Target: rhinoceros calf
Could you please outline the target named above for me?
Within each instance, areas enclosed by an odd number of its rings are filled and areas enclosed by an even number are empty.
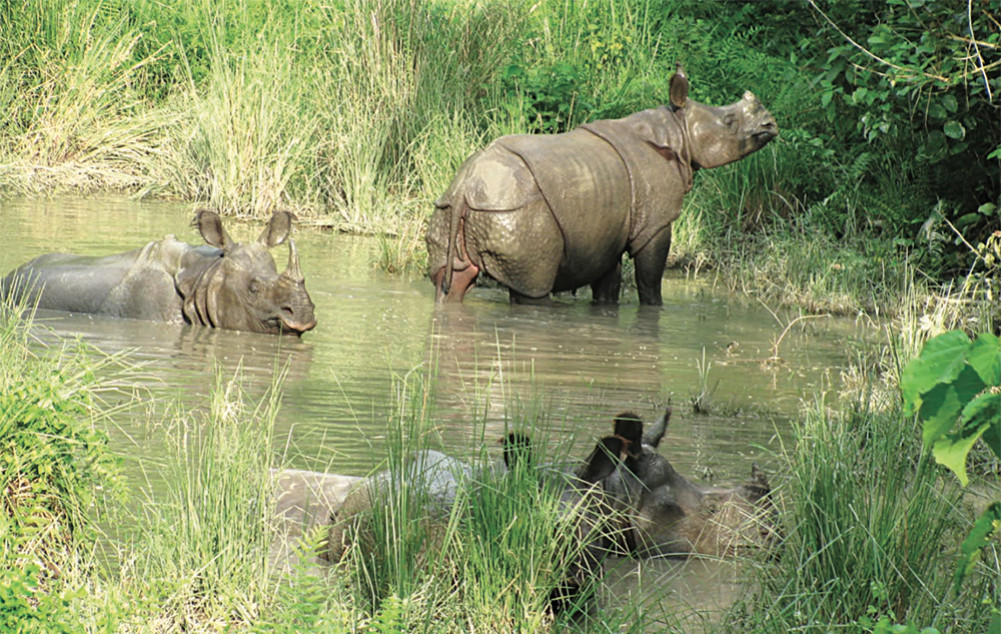
[[[594,303],[618,303],[623,252],[634,258],[640,304],[661,305],[661,281],[671,243],[671,224],[677,219],[696,170],[726,165],[760,149],[779,134],[774,118],[749,91],[739,102],[723,107],[709,107],[688,99],[689,83],[680,66],[670,81],[670,105],[648,110],[617,120],[597,121],[559,135],[505,135],[465,161],[444,196],[438,200],[426,235],[430,276],[436,287],[436,301],[460,302],[481,271],[509,289],[512,303],[548,302],[549,294],[591,285]]]
[[[0,281],[0,296],[18,302],[35,303],[40,308],[173,323],[182,323],[271,334],[301,334],[315,327],[314,306],[306,289],[295,244],[290,237],[292,214],[280,211],[274,214],[256,242],[241,245],[229,236],[216,212],[199,210],[194,222],[208,246],[195,247],[179,241],[171,235],[129,252],[101,257],[58,254],[42,255],[16,269]],[[286,270],[280,275],[268,250],[287,240],[290,252]]]
[[[763,471],[753,464],[751,478],[738,487],[724,488],[689,481],[676,471],[669,461],[658,453],[657,446],[664,434],[671,415],[669,407],[663,417],[654,424],[652,433],[643,434],[643,424],[635,414],[625,411],[615,419],[615,435],[626,440],[628,456],[620,468],[602,482],[606,491],[616,502],[622,519],[620,547],[641,556],[663,556],[697,554],[726,557],[744,549],[766,547],[778,542],[777,513],[770,496],[771,488]]]
[[[533,469],[531,443],[525,435],[510,434],[503,439],[503,465],[472,466],[434,450],[420,451],[411,456],[395,470],[386,470],[358,482],[340,505],[331,511],[327,545],[319,557],[333,562],[340,561],[352,546],[367,552],[377,547],[374,537],[374,508],[386,505],[393,495],[412,495],[419,509],[420,530],[425,539],[421,558],[440,550],[460,489],[493,485],[517,466]],[[605,437],[598,442],[587,460],[571,473],[542,470],[540,484],[558,486],[561,534],[553,535],[560,543],[566,575],[549,596],[550,607],[557,612],[585,606],[602,572],[601,562],[608,549],[608,518],[615,515],[600,484],[622,463],[623,445],[621,438]]]

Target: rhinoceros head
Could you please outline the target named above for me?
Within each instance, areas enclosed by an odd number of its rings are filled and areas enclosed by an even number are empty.
[[[224,229],[220,218],[215,212],[200,210],[193,222],[206,242],[221,251],[208,265],[186,267],[177,274],[177,287],[184,299],[183,306],[184,315],[189,322],[222,328],[272,334],[301,334],[315,327],[314,305],[306,290],[295,244],[289,237],[293,215],[287,212],[275,212],[257,241],[245,244],[235,242]],[[285,271],[279,274],[268,249],[287,241],[289,245],[289,260]]]
[[[717,167],[740,159],[763,147],[778,135],[778,128],[773,117],[750,91],[746,91],[741,100],[728,106],[716,107],[707,106],[688,99],[689,82],[680,65],[670,81],[670,103],[683,119],[688,135],[688,150],[693,166],[703,168]]]

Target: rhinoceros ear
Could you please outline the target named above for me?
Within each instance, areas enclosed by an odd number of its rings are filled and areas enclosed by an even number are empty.
[[[601,439],[596,445],[587,462],[578,473],[578,479],[591,484],[596,483],[610,476],[618,466],[622,459],[622,454],[626,451],[625,444],[622,439],[614,436],[609,436]]]
[[[214,212],[203,209],[197,211],[194,219],[191,225],[198,228],[199,232],[207,244],[225,250],[229,249],[234,243],[225,230],[222,224],[221,218]]]
[[[675,74],[670,78],[670,100],[672,105],[677,108],[682,108],[687,104],[689,88],[689,82],[680,63],[677,66]]]
[[[297,219],[294,214],[284,211],[280,211],[273,214],[268,224],[258,238],[259,242],[271,248],[283,243],[288,237],[291,231],[291,221]]]

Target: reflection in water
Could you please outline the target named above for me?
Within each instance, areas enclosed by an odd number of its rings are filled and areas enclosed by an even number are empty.
[[[229,376],[240,367],[249,393],[263,395],[277,371],[288,366],[275,446],[294,467],[364,475],[384,454],[388,426],[397,408],[398,379],[419,367],[431,376],[439,443],[460,457],[479,453],[478,442],[499,437],[505,426],[547,426],[546,440],[556,446],[572,434],[577,440],[576,454],[609,430],[613,415],[628,408],[651,420],[667,400],[675,404],[675,417],[662,445],[665,454],[686,477],[741,482],[754,460],[772,466],[768,452],[805,395],[824,388],[830,369],[842,364],[844,340],[859,335],[852,323],[825,319],[789,333],[783,341],[783,363],[766,369],[759,361],[768,357],[781,328],[767,310],[737,304],[703,284],[665,280],[663,309],[635,306],[635,299],[619,308],[591,307],[584,298],[560,297],[556,307],[509,306],[505,291],[475,288],[461,306],[434,307],[432,285],[424,279],[404,280],[375,271],[376,240],[300,229],[296,237],[307,287],[316,305],[318,326],[300,339],[54,313],[41,314],[40,336],[50,343],[78,337],[109,354],[128,350],[128,360],[140,366],[133,385],[156,398],[179,398],[190,407],[204,407],[215,366]],[[56,251],[96,254],[119,253],[171,233],[195,245],[201,240],[190,224],[193,209],[188,205],[79,198],[63,200],[0,200],[0,235],[4,236],[0,267],[2,273],[42,253]],[[695,415],[688,402],[705,390],[713,406],[707,415]],[[231,223],[230,230],[237,240],[255,239],[260,226]],[[159,452],[155,434],[146,456]]]

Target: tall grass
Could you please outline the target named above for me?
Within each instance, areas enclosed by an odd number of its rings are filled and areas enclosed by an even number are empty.
[[[271,439],[280,401],[278,376],[274,387],[255,405],[241,389],[239,372],[227,380],[218,373],[206,413],[178,411],[167,422],[171,453],[163,476],[164,494],[150,493],[139,519],[140,538],[145,554],[133,571],[152,600],[150,618],[173,630],[232,624],[248,624],[257,619],[272,589],[268,553],[276,533],[273,514],[273,486],[269,470],[273,460]]]
[[[1001,596],[997,555],[986,558],[974,579],[959,596],[951,594],[954,554],[973,516],[960,491],[942,474],[921,442],[921,434],[911,417],[903,415],[898,399],[874,399],[860,392],[850,395],[841,412],[832,411],[822,397],[804,413],[783,456],[785,479],[782,491],[789,531],[776,561],[762,566],[757,576],[762,585],[753,597],[736,605],[722,622],[720,632],[739,627],[743,631],[768,632],[849,630],[870,632],[878,620],[937,627],[942,631],[987,631],[992,608]]]
[[[517,462],[512,470],[497,469],[499,460],[488,455],[482,432],[474,433],[473,478],[462,480],[454,504],[447,508],[434,510],[421,477],[408,472],[406,457],[439,442],[430,416],[433,412],[423,374],[409,374],[401,392],[406,398],[390,425],[389,451],[385,465],[391,476],[375,489],[378,503],[357,518],[355,538],[334,573],[338,578],[351,580],[351,593],[365,623],[376,623],[390,611],[401,629],[410,632],[508,631],[555,631],[578,627],[581,618],[589,618],[598,628],[629,628],[620,607],[589,613],[597,586],[585,589],[575,600],[575,608],[554,618],[549,601],[588,542],[598,534],[578,531],[577,521],[588,504],[564,498],[565,476],[551,465],[567,463],[566,449],[549,453],[543,412],[525,412],[527,419],[510,420],[510,428],[529,431],[533,439],[535,463]],[[636,628],[642,627],[643,617],[633,614]],[[611,530],[597,525],[592,531]]]
[[[136,54],[143,34],[119,16],[110,17],[101,3],[58,1],[47,3],[8,3],[4,8],[5,18],[0,22],[4,43],[0,52],[0,109],[5,113],[0,120],[0,179],[9,189],[36,192],[58,187],[123,189],[140,187],[150,179],[143,167],[144,157],[157,153],[163,145],[165,121],[160,114],[148,108],[141,85],[145,68],[156,60],[161,51],[148,51],[143,57]]]

